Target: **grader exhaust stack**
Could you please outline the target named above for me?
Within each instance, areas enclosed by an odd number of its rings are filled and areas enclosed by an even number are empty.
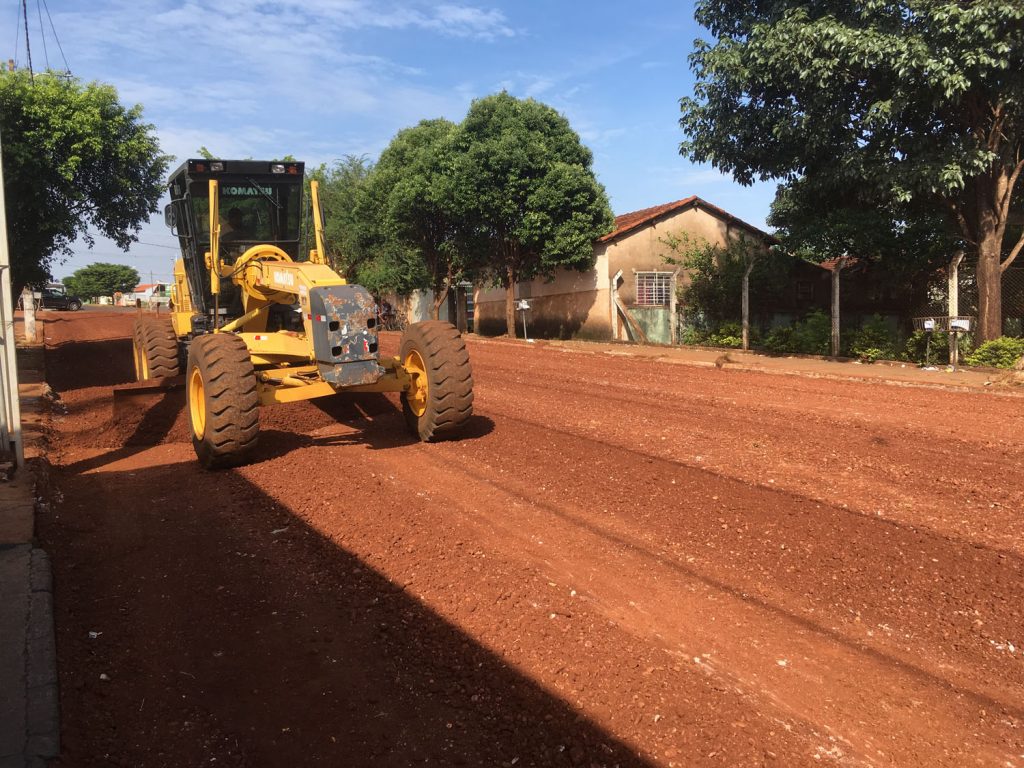
[[[327,264],[317,181],[311,183],[314,247],[302,260],[300,224],[302,216],[303,164],[250,161],[188,160],[170,177],[171,200],[164,217],[178,238],[182,256],[175,264],[170,317],[139,317],[134,328],[133,341],[136,377],[139,381],[183,375],[193,445],[200,462],[209,469],[247,462],[259,436],[258,406],[333,395],[338,392],[399,392],[408,429],[419,439],[428,441],[456,434],[472,415],[473,385],[469,357],[460,333],[448,323],[430,321],[411,325],[403,334],[399,357],[382,359],[378,352],[375,299],[364,287],[349,284]]]

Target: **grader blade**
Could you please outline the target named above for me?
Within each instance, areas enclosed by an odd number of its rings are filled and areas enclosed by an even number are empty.
[[[113,387],[113,416],[116,421],[130,419],[164,401],[168,393],[177,392],[184,393],[184,375],[170,377],[145,380]]]

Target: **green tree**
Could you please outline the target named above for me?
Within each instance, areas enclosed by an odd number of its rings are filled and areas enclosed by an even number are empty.
[[[139,283],[140,277],[136,269],[129,266],[98,262],[76,270],[71,276],[65,277],[62,281],[69,293],[85,298],[104,296],[111,296],[117,292],[127,293],[133,291]]]
[[[430,277],[427,273],[425,264],[418,250],[391,243],[374,249],[369,257],[359,263],[354,275],[357,283],[367,288],[376,296],[392,293],[407,295],[430,284]]]
[[[552,275],[557,268],[587,269],[594,264],[594,240],[612,230],[613,218],[604,188],[598,183],[592,170],[592,155],[564,117],[550,107],[531,99],[521,101],[504,92],[474,101],[466,117],[453,137],[453,163],[449,199],[460,220],[468,223],[460,234],[466,249],[482,256],[489,277],[506,289],[507,334],[515,333],[514,289],[517,282]]]
[[[732,174],[745,185],[756,179],[802,180],[811,190],[855,187],[865,203],[885,205],[915,201],[942,211],[977,258],[982,338],[998,337],[1001,323],[1001,275],[1024,247],[1024,237],[1003,245],[1024,155],[1024,5],[1003,0],[904,0],[884,4],[875,0],[782,0],[770,3],[735,0],[699,0],[695,16],[715,37],[714,42],[698,41],[690,60],[697,77],[695,97],[682,99],[683,154]]]
[[[800,178],[782,185],[778,189],[767,221],[774,227],[786,250],[804,259],[818,262],[839,254],[851,254],[870,262],[872,271],[908,308],[924,306],[935,279],[955,251],[965,247],[964,241],[951,226],[941,210],[918,197],[904,203],[894,200],[862,200],[856,187],[827,187],[821,183],[811,184]]]
[[[369,250],[375,251],[375,265],[397,276],[401,269],[408,278],[419,278],[421,284],[411,283],[410,288],[431,288],[434,297],[432,315],[436,319],[452,285],[463,276],[466,265],[461,258],[457,240],[458,225],[450,204],[451,139],[456,125],[444,119],[422,120],[418,125],[400,131],[382,153],[369,178],[365,195],[360,201],[358,212],[373,243]],[[418,258],[420,264],[410,263],[410,255]]]
[[[325,164],[307,172],[307,180],[317,180],[320,184],[320,199],[324,214],[325,237],[329,260],[340,273],[353,277],[358,271],[361,264],[373,256],[368,228],[369,223],[360,209],[360,204],[373,167],[371,161],[365,156],[346,155],[332,165]]]
[[[710,243],[704,239],[691,237],[684,233],[667,235],[662,241],[670,250],[663,258],[667,263],[683,267],[689,274],[689,280],[678,292],[686,314],[706,331],[717,332],[723,325],[740,321],[742,317],[742,285],[744,273],[750,268],[750,285],[755,287],[751,296],[751,314],[756,316],[781,299],[790,284],[794,263],[793,257],[776,248],[769,248],[763,243],[742,237],[730,239],[724,246]]]
[[[50,279],[53,260],[61,254],[71,255],[71,246],[79,236],[91,247],[96,231],[126,250],[135,239],[142,224],[157,210],[169,157],[161,153],[152,126],[142,122],[142,106],[122,107],[114,87],[94,82],[86,85],[75,79],[50,73],[36,74],[33,84],[26,71],[0,72],[0,128],[2,132],[7,221],[14,284],[39,283]]]

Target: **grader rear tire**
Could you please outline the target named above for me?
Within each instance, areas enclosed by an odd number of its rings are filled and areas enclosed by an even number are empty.
[[[473,379],[468,353],[459,331],[449,323],[438,321],[426,321],[411,325],[404,331],[400,349],[400,361],[413,378],[412,389],[401,393],[403,411],[409,431],[421,441],[432,441],[452,436],[472,417],[473,393]]]
[[[135,320],[133,331],[133,352],[136,380],[141,381],[150,379],[176,376],[180,374],[180,368],[178,351],[179,343],[170,321],[151,317],[141,317]]]
[[[186,399],[194,450],[202,466],[209,470],[239,465],[248,461],[258,441],[259,428],[257,380],[248,349],[242,339],[230,333],[200,335],[190,345],[186,377]]]

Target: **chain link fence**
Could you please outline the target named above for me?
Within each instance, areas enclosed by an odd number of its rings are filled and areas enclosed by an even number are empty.
[[[1016,260],[1002,275],[1002,295],[1003,335],[1018,337],[1024,336],[1024,264]],[[958,275],[958,314],[977,318],[979,314],[979,294],[976,276],[977,262],[965,262],[960,265]],[[948,314],[949,300],[948,273],[944,271],[929,285],[926,300],[913,308],[912,316],[943,316]]]
[[[948,268],[900,282],[868,263],[856,263],[840,272],[840,306],[841,354],[853,357],[902,359],[913,362],[924,362],[930,351],[936,353],[929,362],[943,363],[949,360],[946,334],[927,335],[914,327],[913,319],[927,316],[944,318],[950,314]],[[780,282],[775,274],[772,283],[752,277],[749,288],[751,299],[751,348],[780,353],[830,354],[831,316],[831,271],[805,262],[793,266],[790,276]],[[679,294],[676,339],[683,344],[734,347],[740,346],[740,288],[732,279],[720,294],[717,308],[724,311],[709,313],[694,305],[684,286]],[[1012,265],[1002,275],[1003,335],[1024,338],[1024,261]],[[963,261],[958,268],[958,315],[978,318],[977,262]],[[960,337],[961,356],[968,354],[976,345],[974,333],[967,333]]]

